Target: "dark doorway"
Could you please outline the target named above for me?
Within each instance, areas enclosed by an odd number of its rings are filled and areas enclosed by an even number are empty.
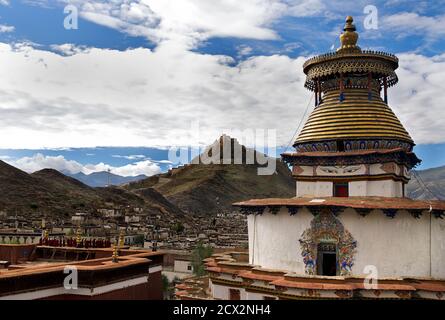
[[[333,191],[334,197],[348,197],[349,195],[349,191],[348,184],[347,182],[345,183],[334,183],[333,186],[334,190]]]
[[[229,289],[229,300],[240,300],[240,290],[236,289]]]
[[[336,245],[331,243],[320,243],[318,246],[317,274],[325,276],[337,276],[337,260]]]
[[[322,265],[323,271],[323,275],[328,276],[335,276],[336,274],[336,254],[334,253],[323,253],[323,267]]]

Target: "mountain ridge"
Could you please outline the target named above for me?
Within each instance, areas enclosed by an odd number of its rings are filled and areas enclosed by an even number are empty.
[[[189,164],[172,169],[165,173],[158,174],[136,182],[132,182],[124,186],[129,190],[142,190],[146,188],[153,188],[162,194],[170,201],[186,213],[203,214],[214,214],[234,211],[232,203],[253,198],[270,197],[295,197],[295,183],[291,175],[290,169],[279,159],[269,157],[253,149],[240,145],[236,139],[223,135],[207,148]],[[258,175],[258,170],[265,167],[263,160],[276,161],[276,171],[271,175]],[[242,164],[233,164],[235,150],[240,150],[239,159]],[[231,151],[229,156],[224,151],[223,145],[230,145]],[[253,159],[252,163],[245,163],[247,159]],[[210,158],[219,163],[209,163]],[[204,158],[208,164],[202,164]],[[230,162],[231,159],[232,164],[222,164]],[[211,154],[215,151],[219,154]]]
[[[407,195],[412,198],[417,199],[430,199],[445,200],[445,166],[438,167],[422,170],[415,170],[415,173],[411,174],[411,179],[407,186]],[[416,175],[421,177],[416,177]]]
[[[53,169],[45,169],[29,174],[0,160],[0,210],[12,211],[17,209],[31,211],[30,208],[57,213],[72,213],[80,208],[91,207],[97,208],[111,202],[120,205],[144,206],[150,211],[183,216],[187,213],[205,215],[235,211],[231,203],[254,198],[284,197],[295,197],[295,183],[288,166],[279,159],[269,158],[255,150],[244,147],[228,136],[222,136],[205,149],[203,153],[189,164],[177,167],[166,172],[135,181],[127,182],[121,186],[93,187]],[[445,200],[445,166],[435,168],[415,171],[407,187],[407,196],[416,199],[436,199]],[[244,162],[249,158],[254,159],[253,163],[231,164],[212,163],[208,164],[201,163],[204,158],[216,160],[234,160],[233,152],[228,156],[223,153],[223,144],[229,144],[232,151],[236,148],[241,151],[241,158]],[[273,175],[258,175],[258,170],[264,166],[257,161],[261,159],[276,161],[276,169]],[[102,176],[110,173],[101,171]]]
[[[78,180],[91,187],[104,187],[109,185],[113,185],[118,186],[131,182],[136,181],[147,178],[147,176],[142,174],[137,176],[123,176],[115,174],[105,171],[101,171],[95,172],[88,174],[82,173],[84,172],[73,173],[66,171],[62,171],[62,173],[73,178]]]
[[[168,203],[162,195],[156,192],[147,192],[143,194],[138,194],[117,186],[93,188],[54,169],[45,169],[29,174],[14,167],[0,160],[0,209],[9,212],[19,211],[23,213],[37,212],[70,216],[77,210],[90,210],[108,206],[107,202],[119,206],[145,207],[148,211],[165,214],[183,215],[183,212],[172,204]]]

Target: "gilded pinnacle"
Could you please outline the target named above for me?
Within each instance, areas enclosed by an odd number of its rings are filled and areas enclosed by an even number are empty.
[[[358,37],[358,33],[356,32],[356,28],[354,24],[353,23],[353,19],[351,15],[346,18],[346,22],[344,27],[344,31],[340,36],[341,47],[336,51],[338,52],[351,51],[360,51],[360,49],[357,45]]]

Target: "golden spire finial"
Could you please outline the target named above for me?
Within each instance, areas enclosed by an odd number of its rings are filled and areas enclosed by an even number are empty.
[[[346,22],[344,27],[344,31],[340,36],[341,46],[337,51],[337,52],[346,51],[360,51],[360,49],[357,45],[358,37],[358,33],[356,32],[356,28],[354,24],[353,23],[353,17],[351,16],[347,16],[346,18]]]
[[[119,251],[117,241],[115,237],[113,248],[112,259],[113,264],[114,263],[117,263],[119,260]]]
[[[356,29],[354,24],[353,23],[353,17],[351,16],[347,16],[345,22],[346,20],[345,28],[344,26],[344,31],[348,30],[349,31],[355,31]]]
[[[119,247],[123,247],[125,243],[124,236],[125,236],[124,231],[125,230],[121,230],[119,236],[119,244],[118,242]]]

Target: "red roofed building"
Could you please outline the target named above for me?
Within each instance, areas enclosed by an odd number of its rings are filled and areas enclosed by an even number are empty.
[[[27,245],[0,245],[0,300],[163,300],[162,269],[163,253],[144,250],[131,250],[123,246],[112,248],[86,248]]]

